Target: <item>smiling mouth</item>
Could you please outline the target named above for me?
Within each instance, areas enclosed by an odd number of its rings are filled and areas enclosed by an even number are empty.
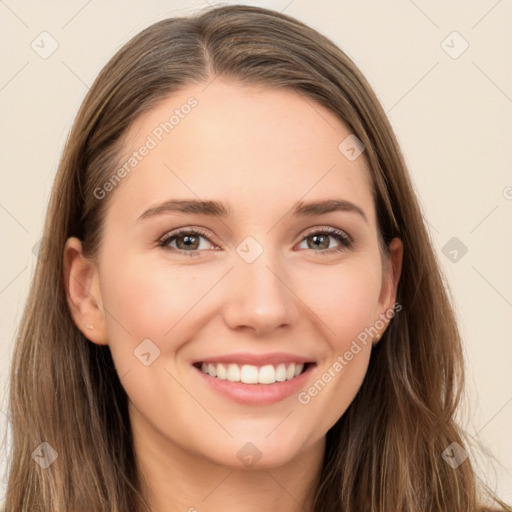
[[[310,367],[315,365],[315,363],[283,363],[275,365],[270,364],[261,366],[249,365],[248,364],[240,365],[233,363],[211,363],[198,362],[193,364],[193,366],[204,373],[219,380],[226,380],[232,382],[240,382],[246,384],[272,384],[291,380],[303,374]]]

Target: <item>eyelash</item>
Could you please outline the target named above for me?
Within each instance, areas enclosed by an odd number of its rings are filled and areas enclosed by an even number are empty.
[[[321,251],[313,251],[315,252],[319,252],[324,255],[328,255],[340,252],[346,249],[350,249],[353,245],[352,239],[344,232],[334,228],[328,227],[322,228],[310,231],[298,242],[301,243],[309,237],[309,236],[317,234],[324,234],[332,236],[337,239],[340,243],[338,247]],[[161,239],[157,243],[158,246],[184,256],[191,256],[189,257],[200,256],[202,250],[184,251],[184,250],[167,247],[166,245],[181,234],[186,234],[199,235],[205,238],[211,243],[207,233],[199,229],[193,229],[183,228],[167,234]]]

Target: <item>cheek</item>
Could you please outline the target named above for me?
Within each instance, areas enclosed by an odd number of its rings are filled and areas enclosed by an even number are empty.
[[[364,329],[373,325],[375,313],[378,303],[381,287],[380,267],[376,262],[354,261],[338,265],[315,269],[315,272],[300,272],[304,277],[297,281],[300,285],[296,292],[312,312],[316,314],[324,327],[326,335],[333,345],[337,345],[340,350]]]
[[[135,343],[140,337],[147,338],[162,339],[197,301],[201,294],[194,277],[191,273],[177,268],[172,270],[160,264],[134,257],[130,259],[116,260],[116,264],[105,269],[102,281],[102,294],[107,312],[107,321],[109,329],[109,340],[117,345],[119,332],[124,332],[123,338],[130,337]]]
[[[371,329],[376,321],[375,314],[381,289],[380,266],[373,261],[360,261],[339,266],[336,270],[332,267],[324,272],[315,272],[315,276],[307,281],[307,287],[302,290],[303,296],[308,296],[307,304],[322,321],[326,343],[323,347],[324,356],[315,380],[297,396],[298,402],[304,408],[304,412],[318,418],[324,431],[332,427],[353,401],[366,375],[371,351]]]
[[[186,345],[188,340],[193,338],[202,319],[209,316],[214,308],[208,305],[208,294],[226,271],[222,268],[204,266],[202,271],[199,266],[176,263],[172,264],[164,258],[149,258],[146,254],[127,256],[120,250],[102,265],[102,297],[106,313],[107,331],[110,349],[120,376],[140,364],[134,357],[143,341],[149,339],[158,348],[153,350],[159,354],[152,367],[158,367],[175,358],[182,345]],[[145,346],[152,347],[147,341]]]
[[[218,278],[211,272],[202,280],[194,276],[193,270],[170,268],[168,264],[152,261],[145,256],[111,258],[102,269],[102,295],[110,349],[116,370],[131,401],[140,412],[149,417],[157,410],[161,410],[163,403],[175,403],[184,414],[198,414],[183,390],[166,370],[179,349],[192,335],[191,323],[194,307]],[[182,382],[182,374],[177,379]],[[166,418],[170,423],[172,418]]]
[[[356,396],[367,372],[371,350],[371,344],[349,343],[343,350],[337,351],[335,355],[326,362],[309,385],[298,394],[297,399],[301,415],[305,418],[315,418],[319,425],[316,431],[325,433],[344,415]]]
[[[206,452],[212,448],[204,434],[190,428],[190,422],[205,413],[177,382],[187,382],[187,374],[167,363],[178,353],[214,315],[220,314],[229,296],[214,288],[226,271],[222,266],[171,264],[162,258],[153,260],[144,255],[124,256],[124,250],[118,250],[102,266],[102,296],[106,314],[110,349],[124,388],[136,408],[150,423],[154,422],[166,436],[173,435],[177,443],[197,434],[196,443],[208,443],[201,447]],[[318,354],[323,363],[316,380],[295,399],[296,421],[289,425],[291,441],[300,437],[304,443],[312,442],[335,423],[352,402],[364,378],[371,349],[370,343],[357,349],[351,344],[367,326],[371,325],[380,290],[379,269],[373,260],[333,265],[296,265],[282,278],[292,291],[291,298],[303,314],[293,329],[314,327],[318,336]],[[138,348],[145,339],[150,339],[161,352],[148,367],[135,357]],[[223,284],[226,288],[240,286],[228,277]],[[153,357],[151,344],[143,350]],[[184,421],[175,422],[177,410]],[[248,428],[245,421],[240,427],[243,433]],[[261,428],[256,422],[253,429]],[[167,429],[173,424],[172,433]]]
[[[220,311],[210,302],[210,311],[202,311],[200,301],[204,309],[209,302],[205,296],[216,284],[224,273],[224,269],[211,266],[184,265],[179,263],[170,264],[162,258],[152,259],[144,255],[128,257],[119,249],[102,267],[102,296],[106,314],[109,342],[113,354],[125,351],[130,354],[145,339],[151,339],[162,352],[175,352],[179,347],[179,339],[171,332],[180,333],[180,338],[188,337],[188,329],[199,322],[198,318],[211,316],[213,310]],[[344,352],[347,344],[375,321],[374,314],[380,291],[379,267],[374,261],[354,260],[353,264],[347,261],[337,265],[316,265],[315,271],[311,272],[312,263],[295,267],[285,276],[285,280],[298,298],[297,307],[310,313],[309,318],[330,341],[331,348]]]

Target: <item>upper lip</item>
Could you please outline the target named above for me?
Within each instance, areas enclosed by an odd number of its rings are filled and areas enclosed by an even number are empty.
[[[262,366],[271,364],[274,365],[292,363],[313,363],[312,359],[293,354],[280,352],[280,353],[255,354],[247,353],[242,353],[226,354],[218,356],[210,357],[195,361],[193,364],[202,363],[209,363],[213,364],[224,363],[232,363],[240,365],[249,364],[247,365]]]

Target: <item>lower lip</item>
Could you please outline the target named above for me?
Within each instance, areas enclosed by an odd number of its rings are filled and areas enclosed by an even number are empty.
[[[236,402],[247,405],[267,405],[279,402],[292,395],[298,393],[305,384],[311,372],[316,365],[310,363],[305,371],[300,375],[290,380],[279,382],[272,384],[247,384],[240,382],[233,382],[226,380],[222,380],[204,373],[198,368],[193,366],[203,380],[215,391],[231,399]]]

